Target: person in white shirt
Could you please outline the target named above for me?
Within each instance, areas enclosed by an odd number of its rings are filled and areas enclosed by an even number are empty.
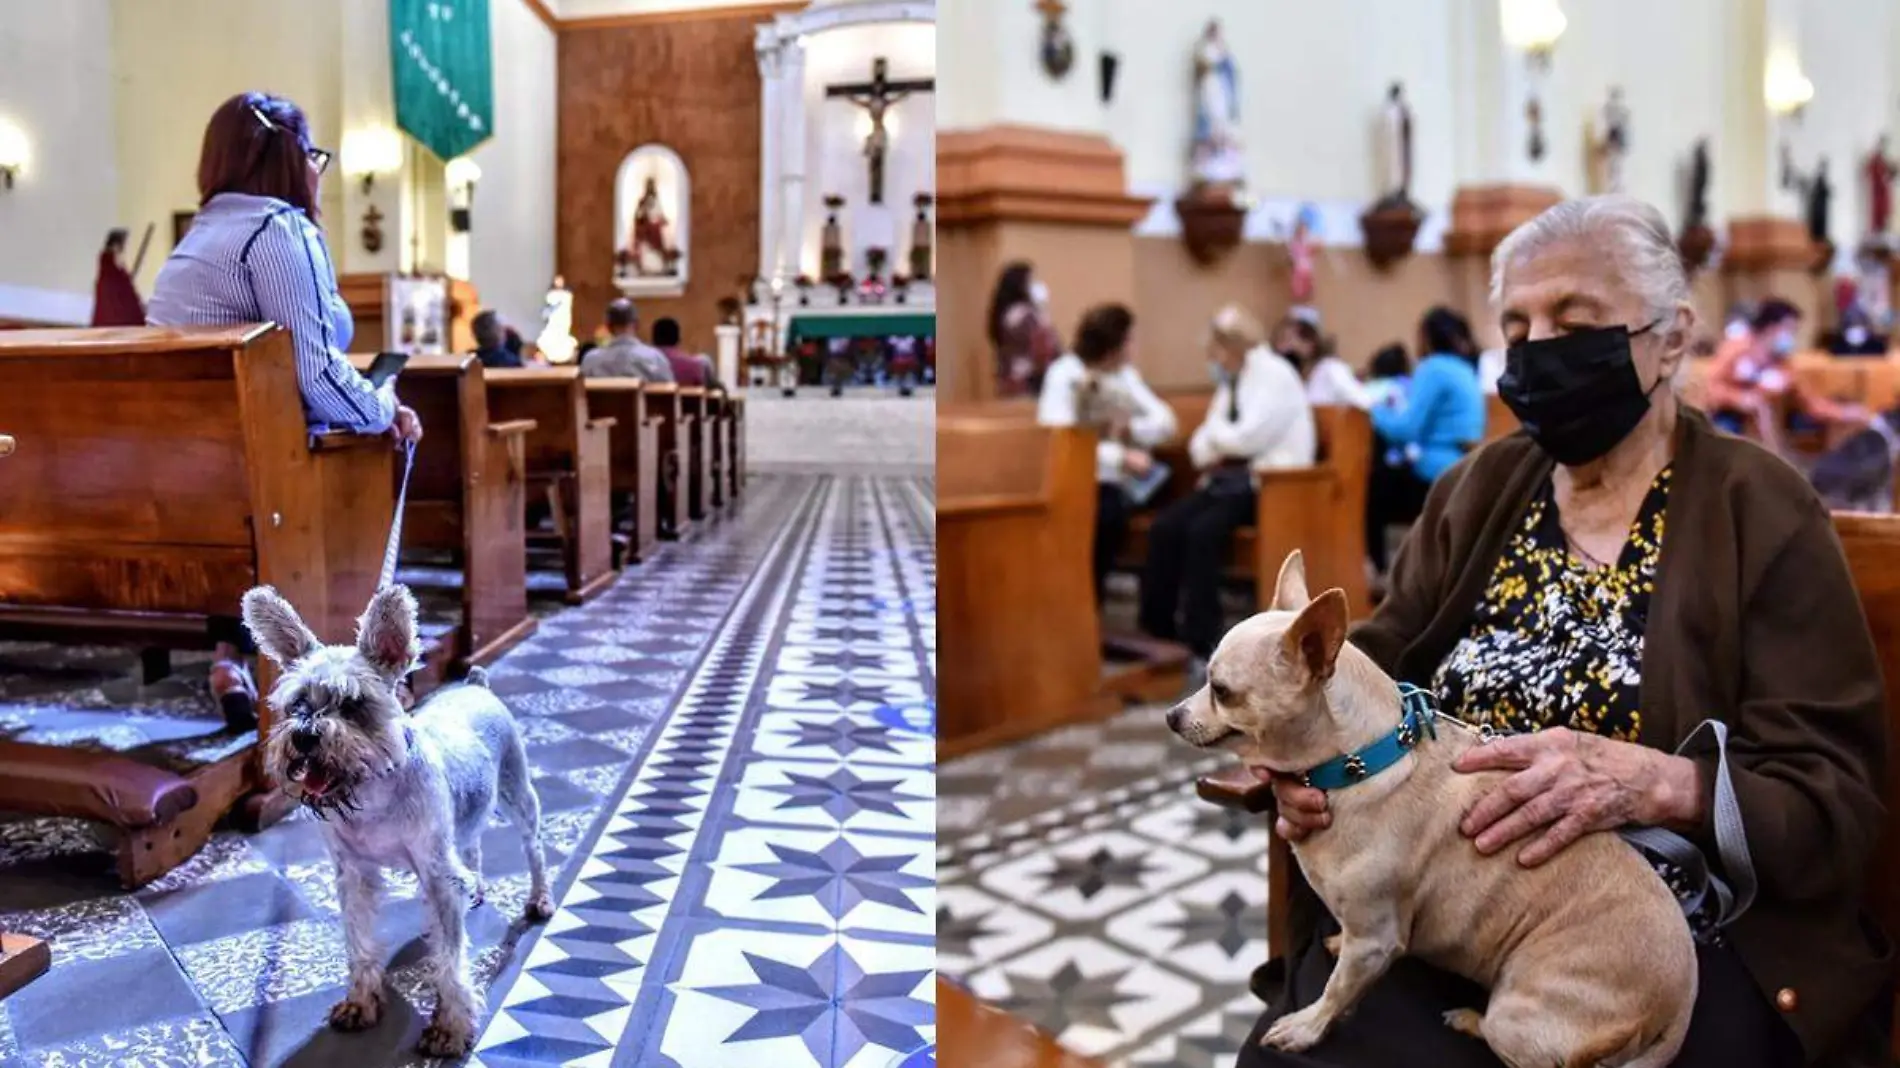
[[[1038,422],[1051,427],[1088,427],[1096,430],[1100,439],[1097,449],[1098,503],[1093,553],[1095,587],[1099,603],[1105,577],[1124,544],[1133,506],[1127,488],[1131,481],[1150,477],[1156,466],[1150,451],[1176,435],[1176,420],[1171,409],[1152,392],[1133,365],[1134,341],[1132,311],[1120,304],[1108,304],[1089,309],[1078,326],[1074,351],[1053,361],[1045,372],[1039,397]]]
[[[1347,362],[1336,354],[1329,339],[1323,339],[1312,323],[1289,316],[1276,327],[1273,343],[1273,351],[1283,354],[1305,352],[1315,353],[1309,360],[1294,362],[1304,381],[1308,402],[1314,406],[1349,406],[1365,410],[1373,406],[1372,394]]]
[[[1294,336],[1285,355],[1267,348],[1259,323],[1239,307],[1224,307],[1214,318],[1207,350],[1216,387],[1206,418],[1190,439],[1189,452],[1196,469],[1204,473],[1198,490],[1164,509],[1153,525],[1141,590],[1140,625],[1145,632],[1159,639],[1185,641],[1194,657],[1204,663],[1223,631],[1218,588],[1232,533],[1255,518],[1257,472],[1279,468],[1309,466],[1316,460],[1317,440],[1312,410],[1293,360],[1310,361],[1316,350],[1316,334]]]

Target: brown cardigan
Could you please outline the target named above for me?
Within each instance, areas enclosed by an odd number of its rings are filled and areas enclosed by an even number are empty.
[[[1685,407],[1679,424],[1664,539],[1645,637],[1641,702],[1644,744],[1672,750],[1705,718],[1720,718],[1731,727],[1730,765],[1760,886],[1754,905],[1729,934],[1772,1005],[1780,999],[1812,1062],[1840,1063],[1867,1042],[1861,1015],[1891,974],[1891,947],[1859,910],[1870,856],[1882,827],[1886,732],[1880,664],[1826,507],[1799,474],[1763,448],[1716,432],[1703,415]],[[1552,470],[1552,462],[1520,431],[1477,452],[1441,477],[1397,560],[1386,602],[1352,634],[1356,644],[1399,679],[1425,686],[1458,640],[1523,512]],[[1700,756],[1705,812],[1712,811],[1713,753]],[[1706,819],[1697,836],[1713,858],[1713,826]],[[1291,912],[1295,925],[1312,918],[1311,902]]]

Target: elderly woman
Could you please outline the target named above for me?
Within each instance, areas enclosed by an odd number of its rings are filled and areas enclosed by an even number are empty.
[[[1697,1007],[1677,1066],[1882,1065],[1890,948],[1860,910],[1863,881],[1881,826],[1885,741],[1880,666],[1828,513],[1798,474],[1754,444],[1716,432],[1704,415],[1679,403],[1674,385],[1695,320],[1679,255],[1659,213],[1625,196],[1563,202],[1512,233],[1494,253],[1493,294],[1509,349],[1500,392],[1522,421],[1522,431],[1467,458],[1440,478],[1395,565],[1389,597],[1351,639],[1396,678],[1433,689],[1445,714],[1512,733],[1465,756],[1458,770],[1499,769],[1514,773],[1462,819],[1473,848],[1537,866],[1583,835],[1646,824],[1679,830],[1713,859],[1716,751],[1678,748],[1705,718],[1728,724],[1728,764],[1759,889],[1752,906],[1727,927],[1690,915],[1700,960]],[[1241,1054],[1240,1065],[1496,1066],[1487,1048],[1441,1023],[1444,1010],[1481,1005],[1482,991],[1414,960],[1400,960],[1328,1039],[1300,1056],[1261,1048],[1257,1041],[1276,1014],[1314,1001],[1332,966],[1319,938],[1335,928],[1297,878],[1286,990]],[[1279,834],[1293,840],[1328,831],[1325,794],[1275,778]]]

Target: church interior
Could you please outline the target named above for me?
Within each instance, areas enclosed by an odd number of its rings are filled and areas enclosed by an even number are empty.
[[[0,890],[0,1065],[921,1065],[933,1055],[935,193],[933,0],[62,0],[0,4]]]
[[[1878,0],[1437,0],[1239,3],[1216,0],[960,0],[940,12],[943,56],[993,55],[991,64],[945,63],[938,94],[940,301],[951,322],[938,385],[936,494],[944,648],[937,857],[942,1045],[978,1063],[1162,1066],[1477,1063],[1390,1045],[1356,1060],[1331,1038],[1299,1056],[1258,1045],[1289,974],[1289,851],[1272,824],[1290,802],[1228,754],[1188,746],[1176,721],[1221,680],[1222,633],[1281,602],[1283,561],[1299,550],[1311,594],[1339,588],[1357,627],[1406,589],[1407,558],[1429,559],[1430,483],[1534,440],[1562,465],[1593,462],[1630,427],[1618,414],[1560,419],[1530,383],[1542,314],[1500,315],[1520,265],[1580,234],[1641,234],[1642,264],[1602,251],[1583,261],[1613,278],[1667,281],[1656,315],[1604,331],[1631,366],[1629,421],[1660,411],[1777,453],[1790,509],[1826,506],[1818,540],[1843,547],[1853,587],[1803,601],[1803,612],[1864,614],[1881,672],[1896,662],[1894,413],[1900,410],[1900,356],[1894,344],[1893,138],[1900,126],[1900,12]],[[1862,914],[1893,930],[1896,845],[1886,836],[1873,851]],[[1641,511],[1618,518],[1604,549],[1573,539],[1568,559],[1631,566]],[[1229,447],[1249,405],[1272,405],[1290,460],[1263,444]],[[1816,991],[1758,974],[1769,1010],[1795,1022]],[[1533,223],[1558,204],[1598,198],[1568,238]],[[1686,459],[1677,452],[1672,487],[1667,458],[1644,508],[1682,495]],[[1890,689],[1866,707],[1878,738],[1900,713]],[[1434,411],[1446,421],[1451,442],[1420,435]],[[1408,418],[1429,381],[1436,405]],[[1563,450],[1558,430],[1598,442]],[[1477,585],[1479,620],[1498,586]],[[1879,680],[1866,659],[1841,674]]]

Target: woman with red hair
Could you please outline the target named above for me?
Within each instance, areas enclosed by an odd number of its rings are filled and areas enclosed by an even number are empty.
[[[335,266],[319,223],[318,193],[332,153],[313,144],[305,115],[291,100],[249,91],[230,98],[215,111],[206,129],[197,174],[201,202],[192,226],[158,273],[147,316],[152,325],[223,325],[269,321],[285,327],[291,333],[304,415],[311,428],[392,434],[399,440],[419,440],[423,431],[414,411],[397,403],[392,382],[375,388],[344,356],[353,335],[353,318],[338,291]],[[255,726],[255,685],[239,657],[253,648],[239,620],[213,620],[217,657],[210,685],[231,727]]]

